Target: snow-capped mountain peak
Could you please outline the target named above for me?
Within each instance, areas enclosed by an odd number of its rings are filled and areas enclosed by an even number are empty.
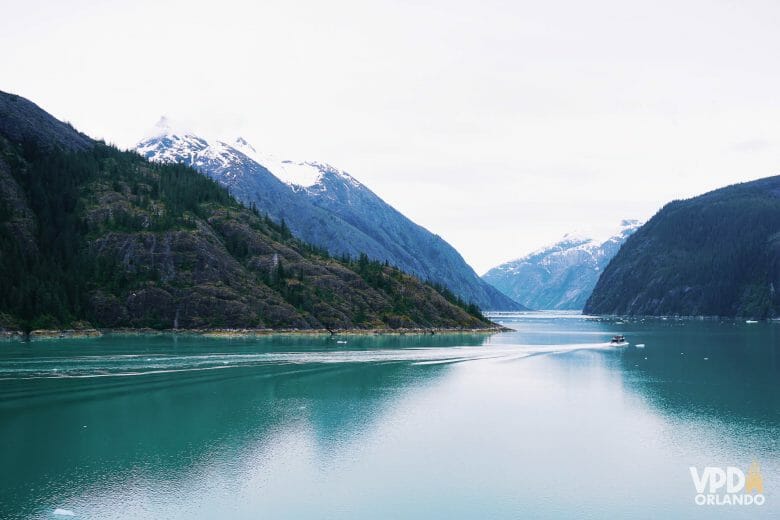
[[[193,132],[180,122],[172,119],[166,115],[162,115],[150,130],[146,134],[143,139],[143,141],[155,138],[172,137],[184,137],[188,136],[193,137],[197,137],[194,132]]]
[[[240,136],[235,138],[233,142],[233,146],[242,151],[246,150],[252,153],[257,153],[255,149],[247,140]]]
[[[272,154],[259,151],[244,137],[239,136],[230,141],[208,140],[201,137],[173,122],[167,116],[162,116],[145,138],[136,147],[136,151],[149,159],[160,162],[182,162],[201,169],[208,164],[223,168],[228,168],[244,161],[240,154],[269,171],[279,180],[294,189],[308,189],[317,186],[320,191],[324,189],[323,179],[328,176],[355,187],[363,187],[358,181],[345,172],[326,163],[318,162],[282,159]]]
[[[170,119],[163,114],[155,124],[152,130],[149,135],[149,137],[168,135],[172,133],[172,125]]]
[[[636,220],[622,220],[619,226],[603,230],[599,233],[582,231],[567,233],[560,241],[544,247],[517,259],[498,266],[487,272],[483,278],[506,295],[527,306],[538,309],[581,309],[593,289],[600,274],[628,237],[642,225]]]
[[[331,174],[355,186],[361,186],[359,182],[345,172],[325,163],[309,161],[298,161],[287,159],[281,159],[272,154],[258,152],[244,137],[238,137],[231,143],[234,147],[270,171],[276,177],[290,186],[302,188],[310,188],[321,182],[322,178],[327,174]]]
[[[283,182],[293,187],[298,187],[307,188],[316,184],[320,181],[323,171],[312,163],[300,162],[287,159],[281,159],[272,154],[259,152],[243,137],[238,137],[232,141],[232,146],[246,155],[268,170],[277,178]]]

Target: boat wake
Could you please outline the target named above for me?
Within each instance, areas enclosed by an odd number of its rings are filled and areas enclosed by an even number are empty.
[[[331,350],[296,352],[225,353],[217,352],[186,355],[172,354],[114,354],[10,359],[0,364],[0,380],[127,377],[188,372],[221,370],[262,366],[336,364],[383,363],[407,363],[413,365],[451,364],[475,361],[511,361],[541,355],[552,355],[588,349],[597,350],[615,348],[608,343],[582,343],[547,345],[496,344],[472,346],[362,350]]]

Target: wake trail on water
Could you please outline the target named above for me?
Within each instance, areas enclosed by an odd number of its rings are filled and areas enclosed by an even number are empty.
[[[426,365],[449,364],[477,361],[494,361],[507,362],[542,355],[562,354],[579,350],[601,350],[610,348],[608,343],[581,343],[548,345],[499,344],[476,346],[363,350],[339,350],[292,352],[226,353],[221,352],[183,355],[165,354],[116,354],[73,356],[51,356],[26,359],[17,357],[0,363],[0,381],[36,379],[69,379],[114,378],[210,371],[223,371],[229,369],[287,365],[291,366],[378,363],[407,363],[413,365]]]

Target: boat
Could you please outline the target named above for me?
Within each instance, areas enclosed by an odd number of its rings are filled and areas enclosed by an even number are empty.
[[[615,335],[610,341],[611,344],[616,345],[622,344],[626,344],[625,336],[621,335]]]
[[[756,324],[759,322],[756,320],[746,320],[745,324]]]

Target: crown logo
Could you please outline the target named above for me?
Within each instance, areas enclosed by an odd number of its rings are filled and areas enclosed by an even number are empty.
[[[745,483],[745,490],[749,493],[755,492],[759,493],[763,493],[763,482],[758,462],[753,461],[746,476]]]

